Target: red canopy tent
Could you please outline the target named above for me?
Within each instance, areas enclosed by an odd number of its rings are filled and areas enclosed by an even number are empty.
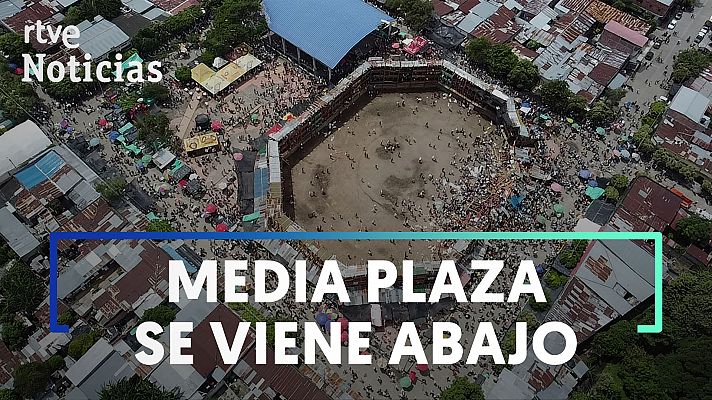
[[[427,39],[426,39],[421,36],[416,36],[410,44],[404,48],[405,49],[403,50],[409,54],[414,55],[418,53],[429,43]]]
[[[409,373],[409,377],[411,382],[414,382],[418,379],[417,378],[415,371],[410,371]]]
[[[281,130],[282,129],[282,125],[280,123],[276,123],[265,133],[269,136],[271,136],[275,134]]]
[[[205,212],[211,214],[217,212],[218,209],[216,205],[214,204],[208,204],[206,207]]]
[[[224,223],[219,223],[216,227],[216,231],[219,232],[227,232],[228,230],[228,226]]]

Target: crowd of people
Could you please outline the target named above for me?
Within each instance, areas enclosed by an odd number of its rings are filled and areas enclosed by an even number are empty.
[[[402,199],[390,205],[394,217],[402,222],[404,230],[420,231],[433,228],[429,221],[437,220],[435,231],[530,231],[534,229],[562,231],[571,231],[590,203],[585,194],[586,184],[576,172],[586,168],[595,174],[626,173],[632,169],[612,154],[612,148],[618,144],[616,133],[601,139],[589,125],[578,130],[544,106],[534,103],[525,121],[531,127],[536,126],[541,138],[526,161],[516,158],[516,145],[501,139],[503,133],[488,121],[479,118],[477,129],[465,127],[449,130],[433,130],[429,145],[433,149],[450,149],[455,156],[436,174],[420,174],[419,179],[425,188],[417,196],[427,203]],[[236,194],[235,166],[232,149],[224,149],[196,159],[182,152],[178,155],[198,176],[207,188],[206,195],[199,199],[183,194],[177,189],[167,195],[158,193],[156,185],[166,178],[154,167],[144,174],[137,170],[132,156],[111,144],[96,125],[103,111],[93,99],[78,107],[71,105],[59,105],[63,116],[70,120],[76,132],[103,140],[99,155],[157,199],[163,217],[178,231],[214,230],[217,222],[236,222],[242,214]],[[310,104],[325,87],[325,82],[308,74],[299,67],[266,51],[256,54],[264,61],[261,71],[244,84],[230,88],[215,98],[209,98],[199,110],[222,122],[223,135],[233,143],[244,146],[296,108]],[[508,305],[486,304],[476,307],[460,304],[443,317],[460,321],[465,331],[473,333],[479,320],[494,321],[502,337],[517,319],[526,301]],[[386,368],[343,365],[344,377],[351,377],[352,384],[361,387],[365,397],[397,397],[402,395],[396,381],[407,371],[392,367]],[[544,263],[553,259],[560,243],[541,242],[533,256],[527,243],[496,242],[488,244],[483,253],[485,259],[504,259],[506,265],[517,265],[523,256],[534,257]],[[492,362],[486,361],[476,365],[432,366],[421,391],[423,395],[436,397],[453,377],[494,372]],[[405,99],[397,106],[411,108],[414,115],[426,104],[438,108],[443,118],[460,122],[464,116],[474,112],[471,106],[455,101],[444,101],[442,94],[435,93],[411,103]],[[312,319],[318,307],[285,302],[263,306],[263,311],[267,314],[300,321]],[[203,256],[221,258],[248,255],[242,247],[226,241],[193,244]],[[394,330],[387,329],[374,334],[375,351],[386,355],[396,339]],[[367,215],[350,216],[345,214],[355,230],[378,230],[378,220]],[[414,138],[401,141],[381,141],[382,148],[392,159],[400,157],[404,147],[412,145]],[[499,85],[509,96],[521,98],[525,95],[512,90],[463,62],[462,66],[482,80]],[[511,284],[516,269],[508,268],[498,277],[492,291],[502,291]],[[378,160],[364,148],[364,157],[376,170],[388,168],[389,161]],[[173,94],[175,109],[180,110],[191,97],[184,91]],[[432,246],[434,259],[443,259],[450,245]],[[539,126],[537,116],[543,113],[552,114],[553,124]],[[530,172],[534,166],[552,179],[544,180],[531,177]],[[424,155],[418,159],[419,163],[438,162],[435,156]],[[563,193],[550,190],[552,180],[563,186]],[[214,204],[219,211],[206,215],[205,204]],[[559,203],[565,206],[566,212],[553,212],[552,205]],[[468,348],[472,341],[472,334],[462,338],[463,347]],[[512,195],[524,198],[515,208],[510,202]],[[219,182],[227,182],[226,189],[216,189]],[[323,229],[330,228],[324,216],[314,216],[324,219]]]

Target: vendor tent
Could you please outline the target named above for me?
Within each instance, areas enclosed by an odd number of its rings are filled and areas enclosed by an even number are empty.
[[[261,213],[259,211],[249,214],[246,215],[242,217],[243,222],[249,222],[254,221],[260,218],[261,217]]]
[[[183,143],[184,145],[184,149],[186,152],[190,152],[217,146],[219,145],[218,137],[216,133],[212,132],[206,134],[188,138],[184,139]]]
[[[163,148],[154,154],[152,158],[155,165],[161,170],[165,169],[168,165],[176,159],[176,156],[167,149]]]
[[[599,187],[588,186],[586,190],[586,195],[593,200],[595,200],[602,196],[604,194],[605,190]]]
[[[118,132],[121,134],[123,134],[130,130],[130,129],[134,128],[134,125],[131,123],[129,122],[127,123],[121,127],[120,127]]]

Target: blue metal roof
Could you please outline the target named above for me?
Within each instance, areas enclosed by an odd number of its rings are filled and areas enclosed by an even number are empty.
[[[31,189],[41,184],[50,178],[65,165],[65,161],[53,151],[49,152],[33,164],[19,172],[15,175],[16,179],[27,189]]]
[[[391,21],[391,17],[374,7],[360,0],[263,0],[265,12],[270,30],[274,32],[321,62],[328,67],[333,69],[353,47],[381,24],[382,20]]]

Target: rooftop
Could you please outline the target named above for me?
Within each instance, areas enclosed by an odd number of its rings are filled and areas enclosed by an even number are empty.
[[[263,3],[269,28],[274,32],[318,60],[329,68],[335,68],[346,55],[355,46],[365,37],[376,29],[384,21],[392,21],[391,17],[374,7],[360,0],[264,0]]]
[[[638,46],[638,47],[642,47],[646,44],[648,39],[642,34],[631,29],[614,20],[610,20],[604,27],[604,30],[609,32],[625,40]]]
[[[696,123],[700,122],[710,103],[710,99],[698,92],[685,86],[682,85],[670,104],[670,109],[678,112]]]
[[[35,250],[40,244],[38,240],[31,233],[24,224],[23,224],[9,211],[7,207],[0,208],[0,233],[10,247],[19,257],[23,257]]]
[[[0,182],[4,182],[10,175],[15,170],[34,158],[51,145],[51,141],[39,127],[33,121],[25,121],[0,135]]]
[[[682,205],[682,199],[661,185],[647,177],[639,177],[634,180],[618,209],[611,220],[611,225],[621,231],[648,231],[653,230],[661,232],[671,225]]]
[[[73,43],[80,45],[79,47],[85,54],[90,54],[96,59],[100,59],[112,52],[121,49],[129,42],[129,36],[124,33],[119,27],[99,15],[92,21],[85,20],[77,25],[80,31],[80,38]]]

